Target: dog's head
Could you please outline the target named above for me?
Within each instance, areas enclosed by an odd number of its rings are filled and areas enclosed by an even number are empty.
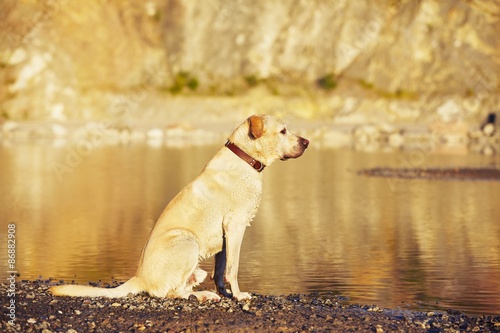
[[[268,166],[277,160],[284,160],[300,157],[308,146],[309,141],[288,131],[285,125],[275,117],[267,115],[253,115],[237,128],[231,136],[230,141],[234,143],[250,156]]]

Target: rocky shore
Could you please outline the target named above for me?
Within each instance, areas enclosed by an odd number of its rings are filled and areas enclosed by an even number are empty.
[[[475,315],[465,314],[455,310],[423,312],[400,309],[386,309],[375,306],[347,304],[335,295],[303,294],[275,296],[263,295],[255,295],[250,301],[242,302],[226,299],[216,303],[210,302],[200,303],[195,299],[163,299],[153,298],[143,294],[119,299],[54,297],[46,290],[55,283],[49,281],[18,281],[15,285],[15,297],[9,297],[9,290],[14,286],[2,283],[0,287],[2,294],[7,296],[2,307],[2,319],[0,331],[8,333],[13,332],[63,332],[67,333],[86,332],[281,332],[500,332],[500,315]]]

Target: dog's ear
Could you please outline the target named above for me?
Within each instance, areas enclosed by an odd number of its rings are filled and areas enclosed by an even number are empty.
[[[253,138],[253,139],[257,139],[261,137],[263,134],[264,130],[264,126],[263,117],[258,115],[254,115],[249,118],[248,117],[249,127],[249,136]]]

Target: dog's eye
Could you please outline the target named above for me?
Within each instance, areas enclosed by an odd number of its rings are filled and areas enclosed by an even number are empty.
[[[286,128],[284,128],[279,132],[282,134],[286,134],[287,132]]]

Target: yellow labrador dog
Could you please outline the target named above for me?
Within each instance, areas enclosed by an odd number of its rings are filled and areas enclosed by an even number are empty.
[[[219,293],[227,295],[220,285],[221,273],[230,284],[233,297],[239,300],[251,299],[251,294],[239,290],[237,277],[241,244],[245,230],[255,215],[260,201],[262,189],[262,170],[277,160],[285,160],[301,156],[309,144],[308,140],[288,132],[287,127],[274,117],[265,115],[254,115],[249,118],[234,131],[227,142],[208,163],[202,172],[190,183],[168,204],[155,225],[146,244],[143,249],[135,276],[123,284],[115,288],[101,288],[78,285],[66,285],[54,286],[49,290],[55,295],[121,297],[142,292],[158,297],[168,297],[187,298],[194,294],[200,301],[211,300],[220,301],[220,296],[214,292],[204,291],[193,291],[193,287],[201,283],[208,274],[198,267],[199,261],[219,253],[225,253],[224,257],[216,256],[215,275]]]

